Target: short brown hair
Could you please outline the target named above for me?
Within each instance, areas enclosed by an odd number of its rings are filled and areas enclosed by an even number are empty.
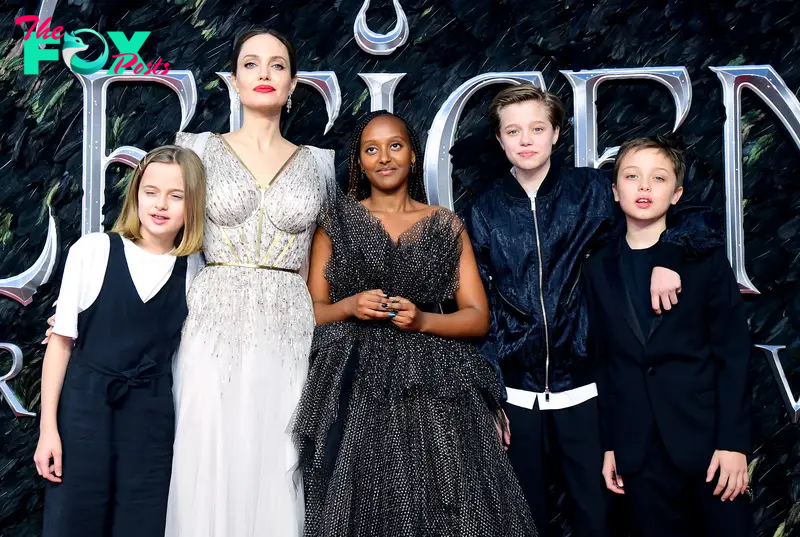
[[[529,83],[525,83],[508,87],[497,94],[490,104],[488,111],[488,118],[491,128],[495,135],[500,135],[500,111],[505,107],[510,105],[528,101],[539,101],[548,109],[550,121],[554,129],[560,129],[563,123],[565,112],[561,100],[554,94],[540,89]]]
[[[244,32],[237,36],[235,40],[231,58],[232,65],[231,71],[235,76],[237,73],[238,59],[244,44],[249,39],[258,35],[271,35],[280,41],[287,48],[291,77],[294,78],[297,74],[298,66],[296,50],[290,41],[282,34],[272,29],[259,27],[255,27]]]
[[[180,166],[184,184],[184,205],[185,209],[184,224],[175,239],[175,256],[185,256],[202,250],[203,240],[206,197],[206,178],[205,169],[201,160],[192,150],[173,145],[166,145],[154,149],[145,155],[136,167],[127,188],[122,210],[112,230],[131,240],[142,240],[138,212],[138,192],[141,180],[148,165],[154,162],[176,164]]]
[[[615,185],[623,157],[630,152],[645,149],[656,149],[663,153],[669,159],[673,166],[673,170],[676,176],[676,188],[683,186],[686,166],[684,154],[683,150],[672,141],[662,136],[657,136],[653,137],[642,137],[626,141],[622,144],[615,159],[613,180]]]

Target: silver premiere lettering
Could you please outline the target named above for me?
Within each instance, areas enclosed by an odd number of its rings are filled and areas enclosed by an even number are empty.
[[[193,74],[189,71],[171,71],[165,75],[135,75],[131,70],[118,75],[107,75],[103,73],[88,75],[73,74],[78,78],[83,87],[83,189],[82,212],[82,235],[103,231],[103,213],[106,170],[111,163],[121,163],[134,167],[145,154],[144,150],[131,146],[121,146],[106,157],[107,145],[106,127],[107,123],[107,89],[112,83],[129,82],[155,82],[167,86],[178,95],[181,109],[181,125],[179,130],[183,131],[194,115],[197,102],[197,93]]]
[[[341,92],[335,72],[329,71],[321,71],[317,72],[297,72],[298,82],[312,87],[318,91],[323,98],[325,103],[328,119],[324,133],[326,134],[332,127],[340,112],[342,101]],[[243,119],[243,108],[237,97],[230,72],[217,72],[216,74],[221,78],[227,87],[230,101],[230,119],[229,123],[231,132],[241,128]]]
[[[0,294],[11,298],[26,306],[31,303],[38,287],[43,284],[48,282],[54,271],[58,254],[58,234],[56,224],[52,214],[52,209],[48,208],[48,231],[46,241],[42,252],[32,266],[20,274],[0,280]]]
[[[10,370],[4,375],[0,377],[0,393],[11,408],[15,416],[20,417],[35,417],[36,414],[29,411],[24,407],[15,393],[8,384],[8,381],[12,380],[21,372],[23,365],[23,355],[21,350],[18,346],[8,343],[0,343],[0,351],[8,351],[12,356],[12,364]]]
[[[790,386],[779,357],[779,351],[785,349],[785,346],[760,345],[755,345],[755,347],[764,350],[767,354],[768,361],[778,386],[779,391],[783,400],[792,423],[798,423],[800,420],[800,401],[795,398]]]
[[[407,75],[404,73],[360,73],[359,75],[366,84],[370,93],[371,103],[371,111],[385,110],[391,113],[394,113],[394,93],[397,86],[401,79]]]
[[[451,171],[452,167],[449,151],[454,142],[458,123],[466,103],[472,95],[484,87],[494,84],[511,84],[530,83],[542,89],[547,89],[542,75],[538,70],[531,72],[509,72],[487,73],[475,77],[463,83],[449,96],[434,118],[428,137],[425,150],[424,179],[428,202],[432,205],[440,205],[452,210],[453,206]]]
[[[709,67],[716,73],[722,84],[726,118],[724,126],[724,159],[726,207],[727,253],[742,293],[759,293],[745,271],[743,212],[742,130],[741,125],[741,93],[744,88],[750,89],[764,101],[776,114],[788,131],[796,145],[800,149],[800,102],[783,80],[771,66],[741,66]]]
[[[667,87],[676,104],[676,114],[673,132],[677,129],[687,117],[691,104],[692,93],[690,80],[685,67],[659,67],[653,68],[602,69],[583,71],[560,71],[567,78],[572,86],[574,99],[574,129],[575,167],[599,167],[613,160],[620,147],[609,148],[598,157],[599,151],[597,147],[597,114],[596,103],[598,87],[604,82],[610,80],[653,80]]]

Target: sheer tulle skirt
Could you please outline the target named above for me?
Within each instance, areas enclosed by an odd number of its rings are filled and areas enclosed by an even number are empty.
[[[268,535],[291,537],[301,535],[304,515],[302,483],[294,481],[297,457],[288,428],[306,377],[314,322],[312,305],[304,281],[296,275],[274,271],[225,267],[209,267],[202,272],[189,291],[189,314],[175,368],[176,435],[166,537],[251,537]]]
[[[536,534],[528,508],[495,430],[494,417],[499,411],[499,389],[496,377],[471,344],[421,334],[401,332],[392,326],[349,322],[318,327],[315,335],[311,369],[293,427],[305,489],[307,513],[305,535],[309,537],[411,537],[432,536],[485,537],[532,536]]]

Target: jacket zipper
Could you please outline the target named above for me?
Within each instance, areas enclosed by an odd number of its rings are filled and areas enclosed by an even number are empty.
[[[542,261],[541,246],[539,234],[538,221],[536,209],[536,192],[532,198],[532,209],[534,220],[536,239],[538,260],[539,264],[538,268],[539,286],[539,295],[542,312],[542,316],[544,324],[546,351],[546,357],[545,400],[549,403],[550,397],[549,370],[550,364],[549,332],[546,314],[543,290],[543,276]]]

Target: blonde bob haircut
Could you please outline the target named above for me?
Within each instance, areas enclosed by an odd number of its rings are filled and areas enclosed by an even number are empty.
[[[177,256],[186,256],[202,250],[206,199],[206,178],[205,169],[201,160],[192,150],[173,145],[165,145],[151,150],[137,165],[127,188],[122,210],[112,230],[131,240],[142,240],[138,212],[138,192],[142,178],[147,167],[154,162],[161,163],[176,164],[180,167],[184,183],[184,225],[177,235],[175,241],[175,249],[171,254]]]

